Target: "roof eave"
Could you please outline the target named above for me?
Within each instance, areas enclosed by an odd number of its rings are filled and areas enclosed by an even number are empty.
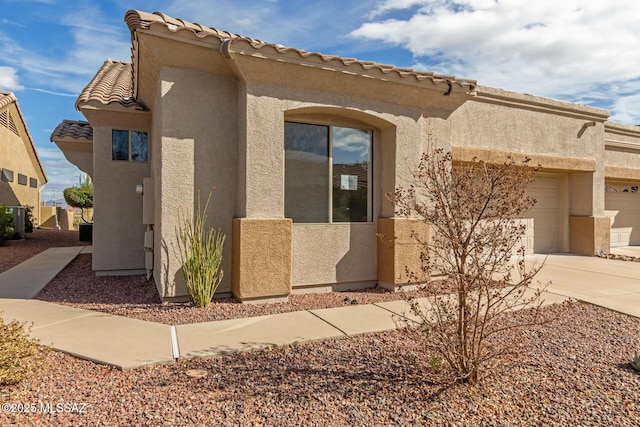
[[[265,42],[178,19],[176,19],[159,12],[149,13],[130,9],[125,15],[124,19],[131,31],[134,96],[136,92],[136,74],[138,53],[137,38],[137,31],[149,31],[159,35],[174,35],[187,31],[192,35],[191,41],[200,44],[207,38],[213,38],[212,47],[219,47],[226,58],[233,59],[233,54],[248,55],[278,61],[329,69],[359,76],[384,80],[392,80],[421,87],[441,86],[437,89],[448,95],[454,91],[463,92],[469,96],[475,96],[476,80],[464,79],[406,68],[402,68],[373,62],[322,54]],[[189,38],[179,37],[184,42],[189,42]],[[430,82],[432,85],[423,85],[424,81]]]

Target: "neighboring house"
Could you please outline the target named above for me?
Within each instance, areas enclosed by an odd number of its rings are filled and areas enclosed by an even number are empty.
[[[17,100],[14,93],[0,92],[0,204],[8,206],[28,206],[32,208],[35,225],[39,224],[40,218],[40,190],[47,182],[46,176]]]
[[[290,293],[382,285],[391,289],[408,281],[405,271],[419,264],[418,248],[411,234],[429,235],[428,226],[410,218],[398,217],[384,195],[407,183],[407,168],[414,167],[429,145],[452,151],[455,164],[475,158],[502,163],[510,152],[518,160],[529,156],[543,171],[529,191],[539,202],[527,215],[527,252],[572,252],[591,256],[608,251],[611,244],[640,244],[640,127],[611,123],[606,110],[481,86],[471,80],[309,52],[267,43],[155,13],[129,11],[125,16],[132,38],[132,63],[107,60],[75,103],[93,128],[93,177],[95,186],[93,268],[99,275],[151,271],[161,297],[169,299],[186,295],[174,249],[180,213],[192,208],[199,193],[204,200],[214,187],[209,223],[222,229],[228,237],[224,253],[224,280],[219,290],[245,300],[286,297]],[[73,162],[73,146],[61,147]],[[80,145],[86,151],[88,139]]]

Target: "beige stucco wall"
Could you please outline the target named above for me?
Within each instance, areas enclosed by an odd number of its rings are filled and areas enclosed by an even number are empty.
[[[66,139],[57,139],[54,141],[63,153],[68,161],[93,178],[93,142],[86,140],[76,140],[72,138],[68,138]]]
[[[282,218],[234,218],[233,223],[233,234],[232,238],[233,256],[232,290],[234,295],[242,301],[252,301],[287,297],[291,292],[292,233],[291,220]]]
[[[223,293],[244,280],[235,274],[255,274],[253,266],[237,264],[243,253],[255,255],[256,242],[245,232],[255,225],[268,236],[284,219],[284,121],[288,119],[326,124],[363,127],[374,131],[373,180],[373,223],[364,224],[292,224],[289,240],[292,253],[290,277],[293,288],[340,283],[373,281],[380,276],[379,250],[375,240],[378,218],[394,217],[393,207],[384,195],[410,183],[410,172],[424,151],[437,147],[465,154],[457,160],[480,153],[490,156],[512,152],[531,157],[542,165],[545,172],[562,173],[564,216],[592,218],[594,238],[583,245],[597,247],[604,239],[600,224],[604,209],[605,150],[603,142],[608,111],[486,87],[478,89],[475,99],[458,87],[446,97],[446,83],[380,76],[363,76],[306,62],[296,53],[257,52],[243,41],[236,41],[223,58],[216,39],[194,40],[189,32],[170,33],[160,27],[138,32],[137,80],[138,100],[151,106],[151,161],[146,173],[155,180],[154,276],[162,297],[177,297],[186,294],[174,250],[179,214],[192,210],[197,190],[205,197],[215,185],[214,200],[208,213],[210,226],[219,227],[227,234],[224,267],[227,273],[219,291]],[[260,292],[250,286],[248,299]],[[285,261],[278,270],[284,275]],[[288,239],[281,241],[286,250]],[[248,227],[242,232],[244,219]],[[233,291],[243,294],[239,286]]]
[[[207,214],[209,225],[222,230],[227,237],[223,257],[224,278],[217,292],[228,293],[231,289],[231,249],[232,219],[236,213],[237,145],[237,94],[236,83],[228,77],[205,72],[165,67],[161,71],[161,82],[153,109],[154,142],[159,146],[153,148],[154,159],[151,172],[155,185],[156,222],[154,226],[154,278],[162,296],[168,298],[186,295],[179,263],[176,253],[176,229],[180,223],[180,215],[192,214],[199,190],[203,208],[210,191],[212,198]]]
[[[384,198],[384,193],[391,192],[407,175],[398,172],[389,159],[418,159],[423,147],[413,142],[424,140],[426,124],[420,109],[336,96],[328,106],[328,95],[263,85],[238,85],[227,77],[203,72],[163,68],[160,92],[152,109],[154,136],[161,138],[161,143],[153,147],[154,158],[151,172],[156,184],[156,210],[154,265],[154,276],[162,294],[166,297],[185,295],[175,252],[175,229],[178,224],[177,210],[193,204],[193,189],[215,186],[213,210],[210,216],[212,226],[219,227],[230,237],[230,219],[234,216],[254,218],[284,218],[284,124],[285,116],[345,125],[370,127],[374,130],[374,218],[378,218],[386,202],[386,214],[393,215],[391,206]],[[294,286],[346,282],[374,281],[376,277],[375,224],[357,224],[350,228],[342,224],[322,224],[315,227],[325,231],[304,236],[299,230],[315,228],[295,223],[293,243],[295,256],[292,274]],[[362,267],[349,272],[336,266],[347,259]],[[318,251],[308,244],[311,235],[316,243],[336,250]],[[226,274],[219,292],[229,292],[231,275]],[[231,257],[228,246],[225,250],[225,271],[230,272]],[[247,122],[236,127],[238,118]],[[236,176],[239,183],[247,183],[236,187]],[[240,148],[233,145],[240,140]]]
[[[396,168],[396,160],[403,167],[415,165],[425,147],[429,132],[446,133],[443,144],[449,144],[447,117],[450,111],[467,98],[466,90],[455,84],[450,88],[444,81],[418,80],[413,77],[384,80],[359,77],[347,72],[329,72],[321,67],[303,67],[280,61],[266,61],[239,42],[233,45],[232,59],[222,56],[213,37],[205,43],[180,43],[191,39],[184,32],[168,34],[159,27],[137,34],[137,99],[151,107],[153,134],[151,176],[155,182],[154,275],[161,294],[166,297],[184,295],[179,266],[173,253],[178,208],[193,206],[193,189],[216,186],[210,225],[221,227],[229,239],[231,235],[231,218],[276,219],[284,217],[284,117],[315,118],[328,124],[363,126],[374,131],[373,223],[352,226],[324,224],[318,226],[323,232],[308,232],[318,239],[317,243],[336,252],[319,254],[303,239],[294,238],[291,244],[300,249],[298,262],[293,261],[292,274],[305,284],[332,281],[370,281],[376,279],[375,219],[380,216],[394,216],[393,207],[383,196],[405,182],[407,173]],[[336,266],[344,257],[366,267],[336,274]],[[228,273],[219,290],[230,290]],[[225,249],[225,271],[229,271],[230,253]],[[312,258],[317,261],[313,270],[306,268]]]
[[[43,178],[37,167],[37,161],[29,142],[26,130],[23,125],[14,103],[0,110],[0,112],[7,111],[11,114],[20,136],[0,124],[0,169],[4,168],[13,171],[13,182],[0,180],[0,203],[9,206],[21,206],[25,205],[33,207],[33,214],[37,225],[40,220],[40,187],[45,183],[41,182]],[[26,186],[18,183],[18,173],[27,176]],[[37,188],[30,187],[30,178],[37,178]]]
[[[610,231],[610,219],[605,216],[601,217],[571,217],[569,222],[571,231],[570,234],[570,251],[576,254],[590,256],[609,253]]]
[[[359,127],[373,130],[373,222],[366,224],[306,224],[294,223],[292,227],[292,282],[294,288],[361,282],[374,283],[377,277],[376,222],[379,216],[393,216],[393,207],[385,197],[399,185],[407,185],[410,180],[408,172],[417,162],[429,143],[431,132],[433,143],[447,146],[449,129],[443,118],[427,118],[425,109],[345,96],[263,84],[248,84],[243,86],[246,97],[246,110],[239,115],[246,120],[246,124],[240,123],[240,129],[247,129],[241,140],[246,149],[246,156],[240,155],[240,181],[246,183],[246,191],[239,198],[239,211],[242,216],[254,218],[284,217],[284,120],[294,120],[304,122]],[[445,115],[438,111],[436,115]]]
[[[426,245],[430,238],[430,227],[424,220],[418,219],[396,218],[379,218],[377,226],[377,247],[378,281],[379,285],[387,289],[396,290],[403,285],[423,283],[429,280],[431,272],[426,271],[428,266],[422,256],[426,249]]]
[[[343,284],[356,287],[360,281],[368,285],[374,284],[377,278],[376,260],[376,227],[374,223],[328,224],[294,224],[292,228],[292,284],[294,289],[311,288],[318,285],[326,285]]]
[[[604,211],[604,198],[601,190],[604,179],[604,122],[609,114],[606,110],[486,87],[479,87],[477,96],[460,107],[451,116],[452,144],[482,150],[497,150],[528,155],[546,171],[569,174],[569,215],[602,216]]]
[[[39,225],[45,229],[58,229],[59,225],[56,215],[56,207],[52,206],[40,206],[40,221]]]
[[[145,268],[144,247],[143,249],[145,227],[142,222],[142,196],[136,193],[136,185],[142,184],[144,176],[149,176],[150,162],[112,161],[112,129],[132,130],[149,132],[149,149],[155,143],[150,127],[150,115],[145,113],[126,113],[106,111],[83,111],[93,128],[93,151],[94,211],[92,268],[98,274],[112,274],[143,273]]]
[[[605,173],[608,180],[636,181],[640,180],[640,127],[609,122],[605,123]]]

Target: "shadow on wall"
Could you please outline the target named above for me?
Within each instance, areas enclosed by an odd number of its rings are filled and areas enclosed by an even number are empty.
[[[370,282],[377,280],[376,226],[375,222],[371,223],[351,223],[348,225],[349,229],[349,248],[336,265],[336,280],[338,284],[343,283]]]
[[[172,277],[170,277],[171,265],[171,261],[178,263],[178,259],[173,257],[176,255],[173,246],[168,245],[166,240],[162,238],[161,245],[164,261],[160,267],[162,276],[162,280],[158,280],[154,278],[159,295],[163,300],[178,301],[185,301],[189,300],[188,293],[184,280],[182,267],[178,268]],[[163,290],[163,283],[166,288]]]
[[[20,206],[21,204],[10,185],[7,181],[0,180],[0,204],[7,206]]]

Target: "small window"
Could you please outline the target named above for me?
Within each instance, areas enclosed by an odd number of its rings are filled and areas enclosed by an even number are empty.
[[[1,173],[3,181],[12,182],[14,181],[14,175],[13,171],[3,168]]]
[[[18,173],[18,184],[27,186],[28,177],[25,175]]]
[[[639,188],[638,185],[632,185],[631,188],[631,192],[633,193],[637,193]]]
[[[30,187],[35,188],[39,187],[38,186],[38,182],[37,178],[30,178]]]
[[[144,162],[148,161],[148,134],[145,132],[121,130],[112,130],[112,160],[121,160],[139,162]]]

